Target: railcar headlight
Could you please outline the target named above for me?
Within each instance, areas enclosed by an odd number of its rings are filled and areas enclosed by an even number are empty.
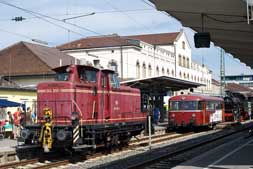
[[[193,112],[192,117],[195,118],[196,116],[195,112],[194,114]]]
[[[174,112],[171,116],[172,117],[174,118],[175,116]]]

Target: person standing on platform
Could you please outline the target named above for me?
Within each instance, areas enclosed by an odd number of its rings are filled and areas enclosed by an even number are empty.
[[[32,111],[30,107],[27,107],[26,116],[26,125],[31,125],[32,123]]]
[[[157,124],[158,124],[160,117],[160,111],[157,105],[156,105],[154,109],[154,123]]]
[[[14,139],[15,139],[20,136],[20,127],[21,113],[21,109],[22,108],[18,107],[16,113],[15,111],[13,115],[14,119],[13,117],[14,121]]]
[[[34,125],[37,121],[36,119],[37,117],[36,112],[34,110],[32,113],[32,122]]]
[[[5,134],[4,133],[5,137],[8,137],[13,138],[13,133],[14,135],[13,129],[14,125],[13,124],[14,122],[12,114],[9,110],[7,113],[7,114],[5,122],[6,122],[5,125],[5,132],[4,130]]]

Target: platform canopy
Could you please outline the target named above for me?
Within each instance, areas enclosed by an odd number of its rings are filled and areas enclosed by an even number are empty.
[[[7,99],[0,99],[0,108],[9,107],[18,107],[23,105],[21,104],[16,102],[5,100]]]
[[[184,26],[189,27],[198,32],[204,31],[205,32],[210,32],[211,40],[218,46],[222,47],[227,52],[231,54],[239,60],[252,68],[253,66],[253,61],[252,57],[253,53],[253,20],[249,25],[247,18],[247,9],[246,0],[148,0],[155,5],[158,10],[165,11],[170,15],[181,21]],[[252,0],[248,1],[252,4]]]
[[[186,89],[195,88],[199,86],[206,86],[203,84],[197,83],[189,81],[179,79],[171,77],[165,76],[157,76],[157,77],[138,79],[137,79],[126,81],[121,82],[121,84],[124,84],[132,87],[141,89],[141,91],[145,93],[146,92],[160,95],[164,95],[169,91],[176,91]]]

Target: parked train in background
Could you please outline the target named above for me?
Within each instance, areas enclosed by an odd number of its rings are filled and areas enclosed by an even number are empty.
[[[208,126],[212,126],[216,124],[224,121],[224,102],[222,98],[217,97],[213,97],[201,95],[193,95],[189,94],[191,95],[180,95],[172,97],[169,100],[169,104],[170,108],[168,116],[168,129],[173,129],[181,127],[189,127]]]
[[[251,110],[252,102],[242,94],[229,91],[226,91],[226,96],[224,97],[225,113],[225,121],[240,121],[248,119],[252,113],[252,108]]]
[[[32,148],[42,150],[46,152],[54,150],[63,149],[70,151],[82,151],[85,149],[94,149],[99,145],[109,146],[123,144],[127,143],[132,137],[141,133],[145,127],[147,117],[147,113],[141,111],[141,97],[140,90],[126,86],[121,86],[115,72],[110,70],[102,70],[91,66],[75,65],[70,65],[53,69],[56,73],[56,81],[40,83],[37,88],[38,99],[37,97],[38,117],[37,124],[28,125],[20,132],[24,143],[16,148],[20,151],[27,148]]]

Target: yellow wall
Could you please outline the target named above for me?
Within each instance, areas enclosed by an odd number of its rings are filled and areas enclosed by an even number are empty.
[[[36,91],[28,91],[20,89],[11,89],[13,90],[5,89],[0,89],[0,99],[7,99],[7,100],[16,102],[21,103],[26,103],[26,107],[28,107],[35,108],[34,103],[37,99],[37,95]],[[3,118],[5,118],[5,114],[7,111],[11,111],[13,113],[15,112],[17,108],[7,108],[5,109],[0,109],[0,119]]]

